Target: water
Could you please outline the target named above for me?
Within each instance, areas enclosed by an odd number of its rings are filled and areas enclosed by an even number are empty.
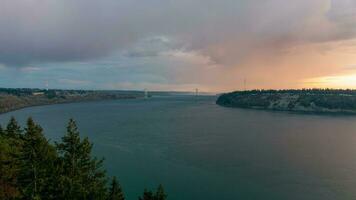
[[[154,189],[160,182],[164,185],[170,200],[196,199],[215,200],[257,199],[290,200],[343,200],[356,199],[356,116],[307,115],[286,113],[226,108],[214,105],[215,97],[201,97],[197,100],[192,96],[174,96],[172,97],[157,97],[147,100],[124,100],[54,105],[29,108],[1,115],[0,120],[2,126],[13,115],[23,124],[28,116],[31,116],[44,127],[47,136],[53,141],[60,139],[64,132],[66,123],[70,117],[75,118],[83,136],[88,136],[95,145],[94,150],[95,155],[106,158],[105,165],[109,175],[117,175],[126,193],[127,199],[136,199],[145,187]]]

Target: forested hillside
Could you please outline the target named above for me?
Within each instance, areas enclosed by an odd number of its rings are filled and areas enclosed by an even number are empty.
[[[216,103],[223,106],[232,107],[264,109],[272,110],[289,111],[311,112],[332,113],[347,113],[356,114],[356,90],[344,90],[322,89],[306,89],[302,90],[262,90],[240,91],[224,94],[219,97]]]

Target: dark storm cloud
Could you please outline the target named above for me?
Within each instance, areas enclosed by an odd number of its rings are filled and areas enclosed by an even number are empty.
[[[8,65],[13,65],[17,66],[27,64],[33,62],[62,61],[79,60],[99,57],[106,55],[121,46],[123,47],[133,41],[136,33],[129,31],[127,25],[119,17],[111,6],[111,2],[96,3],[96,1],[72,1],[66,0],[60,1],[50,0],[46,1],[38,0],[2,0],[0,4],[0,61]]]
[[[176,43],[172,48],[184,48],[200,52],[211,57],[215,62],[231,64],[250,57],[252,52],[263,51],[267,48],[270,53],[298,43],[313,42],[323,42],[355,38],[355,4],[353,0],[296,0],[292,1],[278,0],[182,0],[178,1],[162,0],[104,0],[100,1],[92,0],[1,0],[0,5],[0,62],[8,66],[24,66],[32,63],[68,61],[93,59],[104,56],[118,50],[124,50],[130,57],[151,56],[156,56],[158,52],[166,50],[167,46],[159,40],[155,41],[158,45],[151,45],[141,46],[140,41],[163,35],[175,39]]]

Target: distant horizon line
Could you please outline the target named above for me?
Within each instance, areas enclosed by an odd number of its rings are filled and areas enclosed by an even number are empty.
[[[70,89],[52,88],[22,87],[0,87],[0,89],[19,89],[40,90],[58,90],[79,91],[113,91],[134,92],[143,92],[146,90],[149,92],[159,92],[184,93],[196,93],[196,88],[191,90],[192,91],[182,90],[150,90],[146,88],[141,89],[77,89]],[[268,89],[264,88],[246,89],[239,89],[224,91],[213,91],[215,92],[208,91],[210,92],[204,91],[199,91],[200,94],[219,94],[233,92],[254,91],[277,91],[298,90],[345,90],[343,91],[352,90],[356,90],[356,88],[333,88],[321,87],[319,88],[313,87],[309,88],[293,88],[285,89],[287,88],[281,89],[274,89],[270,88]]]

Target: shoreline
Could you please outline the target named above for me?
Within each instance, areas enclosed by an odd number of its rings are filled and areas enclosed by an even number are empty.
[[[356,110],[355,112],[339,111],[313,111],[295,110],[290,110],[272,109],[261,108],[245,107],[229,106],[225,105],[221,105],[216,103],[216,105],[226,108],[231,109],[236,109],[249,110],[253,111],[253,110],[257,111],[261,111],[279,113],[297,114],[300,115],[310,115],[329,116],[356,116]]]
[[[9,113],[20,110],[33,107],[47,106],[52,105],[68,104],[77,103],[91,102],[95,102],[115,100],[120,100],[137,99],[141,99],[141,97],[129,97],[125,98],[109,99],[95,99],[89,100],[91,99],[84,100],[70,101],[60,102],[46,103],[40,104],[36,104],[25,106],[20,107],[16,108],[6,111],[1,112],[0,110],[0,115],[1,115]]]

